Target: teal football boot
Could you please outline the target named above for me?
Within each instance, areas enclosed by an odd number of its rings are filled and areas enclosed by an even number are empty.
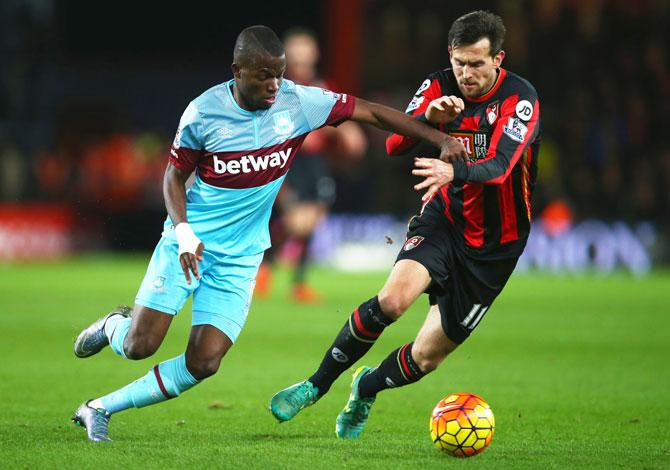
[[[338,415],[336,422],[336,434],[338,438],[345,439],[351,439],[358,438],[363,431],[368,419],[371,408],[375,401],[376,397],[366,398],[359,397],[358,385],[362,377],[371,371],[371,368],[363,366],[357,369],[353,376],[351,391],[348,401],[344,408]]]
[[[315,403],[319,399],[317,387],[307,380],[298,383],[278,392],[272,397],[269,408],[271,412],[279,422],[284,422],[290,420],[295,416],[303,409]]]

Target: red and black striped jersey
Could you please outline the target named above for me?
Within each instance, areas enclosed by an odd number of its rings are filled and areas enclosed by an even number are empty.
[[[418,117],[423,116],[431,100],[447,95],[462,97],[466,107],[452,123],[440,126],[441,130],[460,140],[465,147],[469,157],[469,162],[454,162],[454,181],[441,189],[430,203],[440,205],[448,225],[454,228],[465,249],[474,256],[493,257],[519,256],[524,248],[529,232],[532,213],[531,199],[537,176],[537,160],[541,135],[538,97],[535,89],[528,81],[513,73],[501,68],[494,86],[484,95],[475,99],[467,99],[461,94],[451,68],[430,74],[421,85],[407,108],[406,113]],[[415,140],[393,133],[386,141],[388,155],[419,151]],[[424,152],[416,155],[427,156]]]

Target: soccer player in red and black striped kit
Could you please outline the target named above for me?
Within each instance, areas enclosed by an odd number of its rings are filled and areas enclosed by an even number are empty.
[[[425,178],[414,189],[425,190],[421,212],[410,221],[407,238],[388,280],[378,295],[356,308],[326,353],[319,368],[309,379],[279,392],[271,401],[271,411],[281,421],[286,421],[324,395],[338,376],[350,367],[368,351],[385,328],[398,319],[422,293],[428,293],[431,307],[415,340],[396,349],[376,368],[360,367],[355,371],[350,398],[336,420],[336,431],[339,438],[357,438],[363,430],[377,393],[384,389],[403,386],[417,381],[436,368],[478,326],[509,278],[526,244],[531,221],[531,195],[535,184],[540,136],[539,103],[535,89],[528,81],[501,67],[505,54],[502,48],[505,28],[500,17],[489,12],[477,11],[458,18],[451,27],[448,38],[451,67],[431,74],[421,85],[406,112],[460,139],[468,153],[468,161],[445,162],[435,158],[416,158],[413,174]],[[386,141],[389,155],[405,153],[425,155],[414,140],[393,133]]]

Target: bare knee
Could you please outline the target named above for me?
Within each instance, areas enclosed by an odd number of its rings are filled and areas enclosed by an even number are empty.
[[[430,284],[431,280],[429,272],[424,266],[417,262],[412,260],[400,260],[394,267],[384,286],[378,295],[380,306],[383,313],[394,320],[398,319],[425,290]]]
[[[379,304],[382,311],[385,315],[393,320],[396,320],[404,314],[411,304],[411,301],[405,298],[404,294],[393,292],[387,292],[383,290],[378,295]]]
[[[123,347],[125,354],[128,359],[138,360],[147,358],[153,355],[157,351],[161,341],[146,335],[131,335],[129,334],[124,341]]]
[[[137,360],[146,358],[152,356],[159,348],[173,318],[172,315],[140,305],[136,304],[133,311],[132,322],[129,330],[124,340],[123,349],[127,358]]]
[[[201,358],[187,358],[186,363],[187,368],[193,377],[198,380],[202,380],[216,374],[219,368],[221,360],[221,357]]]
[[[437,351],[422,347],[415,342],[412,347],[412,358],[418,366],[422,372],[426,374],[431,372],[438,368],[438,367],[447,356],[450,353],[446,351]]]

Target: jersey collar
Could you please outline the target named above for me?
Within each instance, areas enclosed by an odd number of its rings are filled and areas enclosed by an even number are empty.
[[[250,111],[240,107],[235,99],[233,94],[232,87],[235,82],[235,79],[231,79],[225,83],[225,87],[226,91],[233,106],[237,111],[245,115],[250,116],[261,114],[272,110],[272,107],[268,109],[261,109],[254,111]],[[278,100],[281,93],[282,94],[286,84],[285,85],[286,80],[284,79],[278,91],[277,96]],[[276,106],[276,103],[272,106]]]

